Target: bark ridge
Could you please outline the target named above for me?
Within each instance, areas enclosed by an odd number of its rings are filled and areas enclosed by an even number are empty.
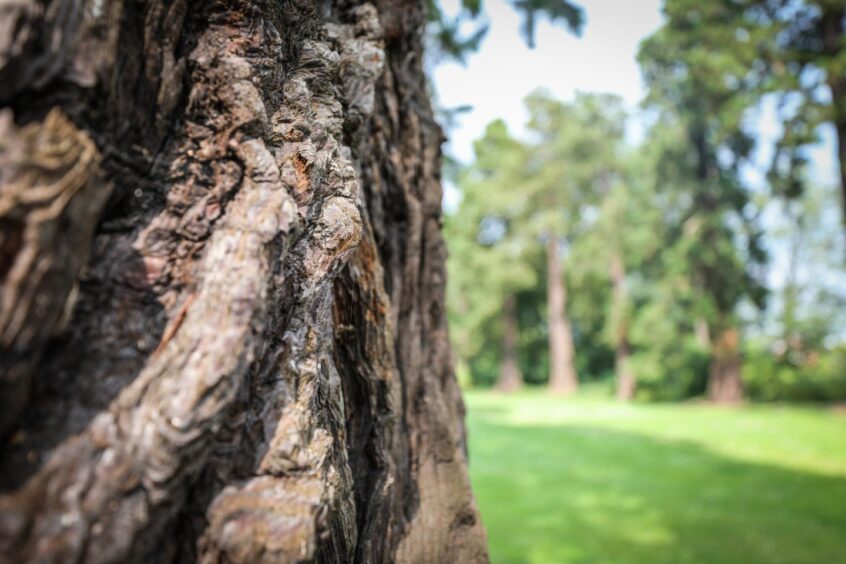
[[[444,308],[445,250],[440,231],[440,130],[432,118],[421,63],[425,4],[410,0],[377,3],[225,0],[133,3],[116,0],[25,0],[0,6],[0,146],[0,361],[2,460],[0,464],[0,561],[406,562],[486,562],[485,538],[467,478],[462,404],[451,366]]]

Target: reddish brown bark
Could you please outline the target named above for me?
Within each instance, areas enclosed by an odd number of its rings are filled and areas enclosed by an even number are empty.
[[[0,408],[0,554],[10,561],[179,562],[485,562],[485,539],[466,473],[463,407],[452,370],[444,309],[445,251],[440,232],[440,130],[432,118],[421,64],[425,3],[414,0],[369,4],[353,0],[315,5],[299,0],[279,4],[218,0],[205,3],[35,0],[0,6],[0,124],[0,297]]]
[[[553,237],[549,237],[547,245],[548,306],[550,365],[549,389],[554,393],[567,395],[575,392],[578,388],[578,381],[574,365],[574,349],[572,331],[566,315],[566,307],[567,295],[562,272],[560,255],[558,251],[558,241]]]
[[[502,314],[503,324],[502,358],[500,368],[500,373],[496,388],[501,392],[511,393],[520,389],[523,384],[523,377],[518,363],[519,330],[517,318],[516,300],[513,295],[508,295],[504,301]]]
[[[741,375],[740,340],[740,334],[736,328],[730,327],[719,332],[713,344],[707,391],[709,399],[717,403],[734,403],[743,400],[743,389]]]
[[[612,286],[612,294],[613,306],[619,317],[615,331],[615,369],[616,391],[617,398],[622,401],[627,401],[633,399],[636,388],[636,376],[630,364],[631,348],[628,336],[628,321],[625,317],[623,309],[627,307],[628,295],[625,267],[622,258],[618,253],[614,253],[611,258],[610,271]]]

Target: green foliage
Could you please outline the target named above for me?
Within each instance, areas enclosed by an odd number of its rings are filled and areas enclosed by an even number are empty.
[[[721,120],[736,127],[748,109],[758,104],[765,95],[776,96],[783,130],[777,142],[768,179],[774,193],[790,198],[800,195],[807,180],[807,147],[819,141],[817,126],[828,121],[846,125],[846,105],[839,100],[846,91],[846,7],[840,0],[713,0],[705,3],[695,0],[667,0],[663,7],[668,24],[643,47],[642,58],[645,75],[651,83],[668,87],[654,97],[679,105],[703,90],[709,94],[698,101],[698,110],[717,112]],[[677,87],[680,83],[687,92],[680,92]],[[738,142],[748,144],[749,140],[738,138]]]
[[[816,126],[838,113],[821,92],[821,84],[842,75],[846,62],[814,35],[841,7],[836,3],[784,0],[665,0],[666,25],[643,43],[638,56],[648,88],[646,108],[654,122],[639,147],[625,147],[623,136],[626,115],[620,98],[601,94],[580,94],[567,104],[537,91],[526,100],[530,116],[526,139],[515,139],[502,122],[493,122],[476,145],[476,161],[456,175],[463,199],[456,215],[446,218],[450,255],[449,317],[460,363],[476,384],[494,383],[499,371],[502,336],[501,309],[506,296],[516,297],[519,328],[519,364],[527,383],[544,383],[548,370],[543,244],[552,236],[559,244],[568,294],[567,315],[573,328],[577,371],[585,380],[608,380],[614,369],[615,351],[631,354],[629,363],[638,379],[637,398],[654,401],[680,400],[704,393],[715,346],[723,335],[756,334],[762,344],[746,357],[747,387],[752,399],[830,399],[846,397],[832,343],[842,342],[845,324],[842,263],[839,227],[823,220],[831,196],[806,182],[806,146],[816,140]],[[752,118],[766,97],[778,101],[783,128],[768,175],[771,193],[747,186],[743,170],[752,163],[758,137]],[[768,249],[790,249],[787,279],[776,283],[767,279]],[[530,26],[542,4],[572,24],[576,21],[572,7],[549,8],[549,2],[520,2]],[[787,361],[764,351],[785,342]],[[772,231],[773,200],[784,205],[775,212],[784,224]],[[480,2],[465,9],[474,15],[482,12]],[[770,215],[766,233],[760,217]],[[794,360],[818,358],[817,365]]]
[[[438,0],[427,0],[428,10],[428,33],[432,40],[433,46],[440,55],[463,63],[468,53],[478,50],[488,30],[488,25],[478,22],[484,15],[483,0],[461,0],[461,11],[457,16],[450,18],[444,13]],[[531,48],[535,46],[535,29],[539,18],[545,17],[553,23],[561,23],[570,31],[576,34],[580,33],[584,20],[583,10],[576,4],[567,0],[511,0],[511,6],[523,16],[520,32]],[[463,33],[462,28],[468,23],[473,24],[474,29],[468,33]]]
[[[802,359],[801,363],[791,362],[787,355],[780,356],[756,347],[747,354],[744,364],[744,382],[750,398],[761,401],[785,401],[816,402],[839,401],[846,397],[846,348],[842,347],[831,351],[815,352]]]
[[[520,328],[519,362],[527,383],[542,383],[548,376],[546,290],[544,273],[544,243],[551,235],[568,247],[576,258],[587,247],[571,244],[591,229],[586,219],[608,193],[618,185],[623,174],[621,156],[624,116],[619,97],[581,94],[569,105],[538,92],[528,98],[531,138],[525,142],[515,139],[501,122],[492,122],[475,146],[476,161],[457,177],[463,199],[456,214],[447,218],[446,235],[450,251],[449,267],[451,276],[448,298],[451,325],[458,355],[468,367],[475,383],[491,383],[497,378],[502,332],[500,316],[502,304],[507,295],[516,295]],[[594,259],[589,257],[567,260],[567,282],[577,289],[577,297],[569,302],[573,325],[577,367],[592,377],[601,377],[613,369],[613,352],[603,341],[605,306],[608,289],[604,285],[586,284]]]
[[[487,129],[484,137],[476,143],[477,162],[473,168],[462,173],[459,178],[463,197],[458,213],[446,218],[445,233],[450,253],[447,264],[450,275],[447,297],[453,341],[458,354],[468,367],[475,383],[493,383],[498,372],[502,331],[500,313],[504,298],[537,284],[537,252],[526,246],[524,239],[510,236],[515,229],[506,216],[509,200],[508,191],[519,179],[520,170],[526,154],[525,147],[510,136],[503,122],[493,122]]]

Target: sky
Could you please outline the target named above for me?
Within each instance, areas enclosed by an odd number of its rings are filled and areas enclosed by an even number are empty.
[[[576,0],[584,10],[586,19],[581,36],[575,36],[560,25],[552,25],[541,18],[536,30],[536,47],[530,49],[519,32],[521,17],[505,0],[483,0],[489,30],[478,51],[469,55],[464,65],[456,62],[442,61],[432,65],[430,70],[439,106],[446,109],[470,105],[472,110],[459,116],[456,125],[447,132],[450,139],[445,149],[450,155],[466,163],[473,159],[473,141],[481,137],[487,124],[500,117],[518,137],[525,132],[524,125],[528,116],[523,104],[524,98],[535,89],[544,88],[559,99],[571,100],[576,92],[605,92],[620,95],[633,115],[627,126],[627,139],[633,144],[642,139],[644,128],[636,112],[645,93],[636,58],[640,42],[662,25],[661,0]],[[772,104],[764,104],[752,119],[753,129],[758,133],[757,166],[745,170],[745,180],[756,189],[766,190],[763,172],[772,154],[772,143],[780,133],[779,119]],[[824,186],[835,186],[838,170],[835,157],[833,127],[824,127],[821,131],[823,141],[811,151],[811,181]],[[784,244],[771,238],[769,280],[775,288],[784,284],[787,268],[787,255]],[[458,191],[447,182],[444,198],[445,210],[455,209],[461,199]],[[778,223],[780,214],[777,204],[766,211],[762,220],[769,231]],[[442,0],[442,6],[447,14],[457,14],[459,0]]]
[[[575,36],[559,25],[554,26],[542,19],[537,27],[535,49],[530,49],[519,32],[520,16],[503,0],[486,0],[485,7],[490,27],[480,49],[468,57],[466,66],[452,62],[441,62],[433,68],[433,78],[440,105],[446,109],[471,104],[474,110],[461,116],[457,127],[450,131],[449,151],[465,163],[473,158],[472,142],[481,136],[487,123],[501,117],[513,132],[521,132],[527,117],[522,100],[535,89],[544,88],[560,99],[570,100],[577,91],[615,93],[623,97],[630,109],[635,109],[644,92],[636,60],[639,42],[661,26],[660,0],[584,0],[578,3],[585,9],[586,21],[580,38]],[[448,13],[455,13],[456,0],[446,0],[443,5]],[[635,122],[629,129],[633,137],[637,137],[639,128]]]
[[[535,89],[543,88],[562,100],[571,100],[577,91],[615,93],[622,97],[633,116],[627,127],[627,137],[633,143],[642,138],[643,128],[636,110],[645,93],[636,58],[640,42],[662,25],[661,0],[580,0],[576,2],[584,9],[586,20],[581,36],[575,36],[560,25],[553,25],[543,19],[538,23],[535,49],[530,49],[519,32],[521,17],[505,0],[485,0],[485,10],[489,30],[478,51],[469,55],[466,64],[444,61],[434,65],[431,73],[440,106],[447,109],[470,105],[473,110],[460,116],[457,125],[448,132],[450,140],[445,150],[461,161],[468,162],[473,158],[473,141],[482,135],[487,124],[498,118],[504,119],[512,132],[522,134],[527,116],[523,103],[524,98]],[[822,128],[823,141],[812,153],[812,178],[821,184],[833,185],[837,175],[832,128]],[[765,107],[759,113],[754,128],[760,136],[758,159],[762,169],[771,156],[771,141],[778,136],[780,129],[775,111]],[[442,0],[445,13],[457,14],[459,0]],[[763,183],[763,174],[750,171],[748,181],[754,184]],[[450,205],[451,196],[448,190],[446,206]]]

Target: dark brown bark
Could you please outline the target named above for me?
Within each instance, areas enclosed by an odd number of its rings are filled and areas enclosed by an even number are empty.
[[[615,309],[620,317],[618,324],[615,328],[615,373],[617,398],[622,401],[627,401],[633,399],[636,388],[636,376],[630,364],[631,348],[628,335],[628,323],[623,315],[623,311],[628,301],[628,292],[626,284],[626,275],[625,266],[619,253],[613,253],[611,258],[610,271],[612,286],[612,297]]]
[[[517,315],[516,300],[513,295],[508,295],[504,301],[502,314],[503,326],[502,357],[499,377],[496,387],[499,391],[510,393],[517,391],[523,386],[523,377],[518,364],[519,330]]]
[[[730,327],[718,332],[712,350],[712,355],[707,388],[708,398],[715,403],[735,403],[743,400],[743,389],[741,375],[740,339],[739,331],[735,328]]]
[[[554,393],[567,395],[575,392],[579,387],[574,365],[574,349],[572,331],[566,315],[566,304],[567,296],[562,272],[560,255],[558,251],[558,241],[553,237],[548,237],[547,248],[548,302],[549,341],[550,355],[550,369],[549,388]]]
[[[631,356],[631,348],[627,339],[619,342],[615,350],[615,361],[616,391],[617,399],[621,401],[629,401],[633,399],[637,388],[637,382],[635,373],[631,366],[630,360]]]
[[[843,221],[846,225],[846,109],[842,109],[836,118],[835,127],[837,138],[836,142],[838,147],[838,158],[840,170],[841,196],[842,200],[841,204]],[[832,87],[833,96],[838,100],[846,100],[846,80],[843,80],[839,88]],[[846,104],[846,102],[841,102],[842,104]]]
[[[0,6],[0,130],[0,359],[0,436],[0,561],[409,562],[485,562],[485,540],[466,473],[463,403],[452,371],[444,307],[444,246],[440,232],[440,130],[432,118],[421,64],[425,3],[414,0],[368,4],[353,0],[316,5],[301,0],[273,3],[221,0],[206,3],[35,0]]]
[[[827,74],[826,78],[832,94],[832,118],[837,135],[838,157],[840,171],[841,205],[843,212],[843,220],[846,224],[846,72],[836,72],[833,68]],[[844,38],[846,38],[846,23],[846,8],[836,2],[828,2],[822,4],[822,12],[820,20],[820,29],[824,55],[830,60],[837,60],[843,56],[844,46]]]

